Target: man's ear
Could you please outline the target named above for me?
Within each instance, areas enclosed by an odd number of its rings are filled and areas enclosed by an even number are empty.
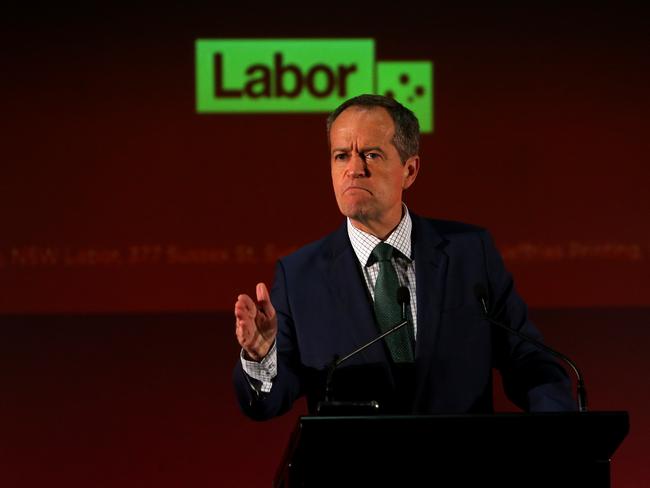
[[[415,155],[407,159],[403,166],[404,173],[403,184],[403,189],[407,189],[412,185],[416,178],[419,171],[420,165],[420,160],[419,155]]]

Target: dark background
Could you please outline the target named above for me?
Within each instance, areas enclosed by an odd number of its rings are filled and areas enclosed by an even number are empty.
[[[256,281],[271,280],[275,258],[334,229],[342,221],[332,196],[323,115],[197,115],[194,110],[194,42],[196,38],[374,37],[377,60],[433,60],[435,73],[435,133],[422,137],[422,171],[406,202],[417,213],[488,226],[548,342],[574,357],[585,371],[593,410],[630,410],[632,432],[614,458],[614,486],[641,486],[650,479],[642,440],[650,433],[646,419],[650,344],[648,112],[650,108],[649,13],[647,9],[412,9],[405,5],[394,11],[321,6],[317,12],[301,7],[150,6],[125,9],[83,6],[30,9],[9,5],[2,14],[2,110],[0,194],[0,478],[1,486],[267,486],[301,406],[292,414],[266,424],[254,424],[239,414],[230,385],[230,371],[238,354],[230,311],[238,292],[253,292]],[[499,396],[500,410],[512,408]]]

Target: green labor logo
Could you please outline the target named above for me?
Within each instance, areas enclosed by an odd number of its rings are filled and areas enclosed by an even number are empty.
[[[433,132],[433,67],[431,61],[375,61],[375,45],[373,39],[197,39],[196,44],[196,109],[198,113],[305,113],[330,112],[346,99],[365,93],[375,93],[393,97],[412,110],[420,121],[422,133]]]

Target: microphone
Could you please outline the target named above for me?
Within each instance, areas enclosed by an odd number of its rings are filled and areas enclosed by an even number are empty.
[[[577,387],[577,399],[579,412],[587,412],[587,396],[585,387],[583,377],[576,364],[569,358],[563,354],[549,347],[532,337],[490,317],[488,309],[488,294],[485,286],[481,283],[477,283],[474,287],[474,292],[477,299],[480,303],[484,318],[490,323],[503,329],[534,345],[539,349],[552,355],[562,360],[569,365],[575,374]]]
[[[339,365],[351,358],[387,336],[395,332],[409,323],[406,317],[406,307],[410,300],[410,293],[407,287],[403,286],[397,289],[397,300],[401,307],[402,321],[369,342],[361,346],[340,359],[336,354],[328,367],[328,371],[326,379],[324,401],[318,403],[317,410],[318,415],[329,407],[343,406],[348,407],[364,407],[372,411],[378,410],[379,405],[376,401],[364,402],[335,402],[331,400],[331,385],[334,372]]]

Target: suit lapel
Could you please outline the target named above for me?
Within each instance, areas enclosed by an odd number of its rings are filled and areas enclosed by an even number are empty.
[[[416,358],[416,406],[424,388],[426,379],[426,374],[430,369],[430,364],[433,358],[434,348],[440,322],[441,311],[444,298],[448,259],[447,255],[443,250],[447,242],[438,234],[434,228],[415,215],[411,214],[413,225],[412,238],[416,271],[417,319]]]
[[[343,325],[342,329],[348,340],[342,342],[349,350],[338,351],[342,356],[368,342],[379,334],[375,321],[374,314],[364,278],[356,255],[349,241],[346,221],[342,226],[332,235],[326,248],[325,262],[327,281],[332,293],[336,298],[339,306],[332,307],[334,311],[341,310],[342,314],[336,313],[334,320],[340,321]],[[360,353],[359,359],[367,363],[372,363],[386,361],[387,357],[384,348],[379,345],[374,345]]]

